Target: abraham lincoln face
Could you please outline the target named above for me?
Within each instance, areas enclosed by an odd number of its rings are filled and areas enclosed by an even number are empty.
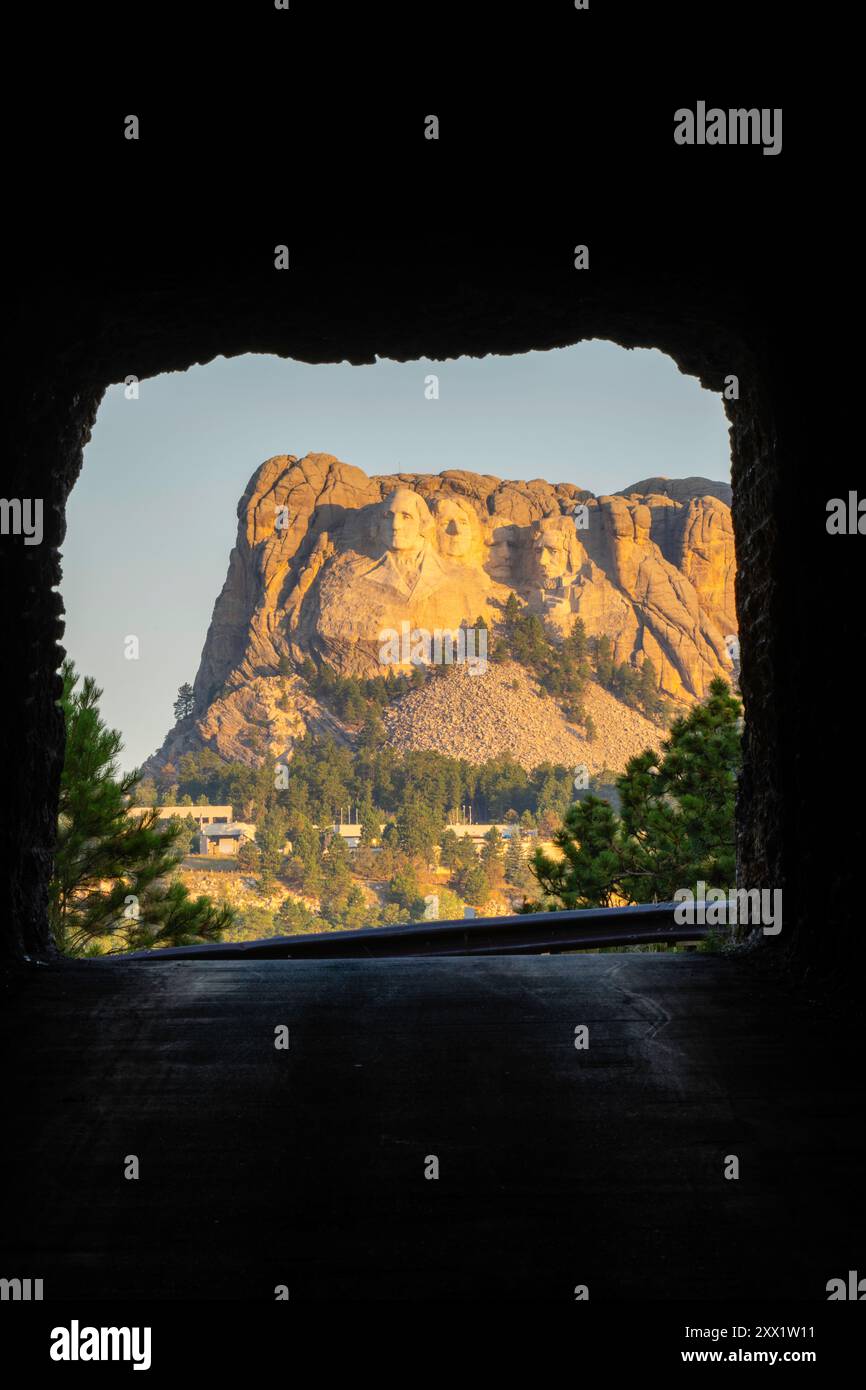
[[[545,585],[553,584],[569,571],[569,551],[568,542],[564,531],[556,520],[549,524],[543,521],[536,524],[535,532],[532,538],[532,549],[534,565],[538,576]]]

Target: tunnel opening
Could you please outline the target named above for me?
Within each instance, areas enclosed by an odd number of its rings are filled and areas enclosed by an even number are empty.
[[[345,932],[422,921],[472,920],[471,944],[479,943],[481,921],[572,902],[546,896],[531,869],[536,848],[553,864],[563,857],[554,839],[568,807],[596,796],[620,813],[616,778],[650,746],[661,760],[663,740],[719,675],[737,689],[727,424],[720,403],[660,354],[592,342],[536,354],[327,368],[250,355],[142,383],[131,377],[104,399],[71,503],[63,561],[68,645],[80,679],[90,675],[104,692],[99,713],[123,734],[122,768],[142,768],[131,813],[144,827],[150,808],[181,831],[183,886],[232,908],[222,943],[339,930],[327,949],[339,951]],[[99,866],[66,848],[79,842],[69,811],[89,798],[66,786],[53,908],[57,944],[69,955],[171,946],[188,935],[174,918],[169,935],[153,929],[131,873],[103,933],[95,890]],[[579,908],[667,900],[672,888],[658,873],[650,891],[638,866],[627,882],[580,883]],[[158,557],[129,560],[129,532],[159,541]],[[272,443],[317,440],[333,451],[273,454]],[[410,944],[404,934],[381,934],[364,949],[395,950]],[[732,842],[733,777],[724,787],[726,840]],[[722,877],[733,883],[731,842]],[[409,560],[414,588],[397,567]]]
[[[70,313],[78,328],[71,345],[68,317],[62,321],[54,364],[40,360],[36,386],[22,400],[19,426],[21,494],[45,493],[45,545],[4,551],[10,605],[8,646],[18,654],[13,666],[20,739],[9,795],[20,811],[9,845],[6,952],[13,958],[48,959],[54,955],[45,913],[63,735],[57,704],[61,605],[57,590],[65,507],[102,394],[110,384],[126,381],[133,362],[137,379],[252,350],[309,362],[397,360],[538,350],[601,338],[624,347],[655,347],[721,397],[732,374],[739,382],[739,400],[725,402],[730,425],[742,693],[747,717],[737,809],[737,882],[762,889],[783,889],[791,900],[790,928],[764,946],[781,951],[797,971],[833,972],[844,928],[819,949],[807,924],[811,907],[803,855],[794,854],[796,817],[795,760],[781,752],[800,714],[791,698],[791,662],[801,657],[789,641],[790,621],[782,595],[792,576],[784,546],[780,420],[797,413],[768,351],[767,327],[744,296],[711,296],[699,279],[685,271],[648,284],[620,265],[602,278],[589,298],[533,263],[518,288],[504,297],[494,255],[474,264],[465,245],[421,284],[409,250],[378,262],[369,285],[361,289],[335,249],[327,276],[286,297],[273,278],[225,286],[217,323],[202,284],[176,281],[160,295],[130,294],[120,306],[106,299],[96,314],[72,294]],[[383,327],[368,311],[372,302],[392,305],[395,316]],[[470,292],[455,306],[451,289],[454,264]],[[423,301],[430,309],[422,329],[412,309]],[[785,444],[796,452],[791,428]]]

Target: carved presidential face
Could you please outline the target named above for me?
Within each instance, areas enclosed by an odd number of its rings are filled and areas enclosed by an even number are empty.
[[[400,552],[418,550],[424,539],[425,523],[429,517],[426,505],[418,494],[407,488],[399,488],[382,502],[381,525],[382,539],[389,550]]]
[[[537,524],[537,529],[532,539],[533,559],[538,576],[545,582],[552,582],[564,576],[569,568],[569,550],[566,536],[561,527],[556,524],[547,525],[543,522]]]
[[[434,503],[438,545],[442,553],[450,559],[466,559],[474,550],[480,553],[481,543],[480,529],[477,519],[471,511],[460,502],[446,497]]]

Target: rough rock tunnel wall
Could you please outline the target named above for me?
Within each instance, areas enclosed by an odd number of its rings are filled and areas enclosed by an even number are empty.
[[[312,362],[513,353],[604,337],[627,347],[658,347],[716,392],[732,371],[740,378],[740,400],[730,404],[742,688],[748,721],[738,811],[739,879],[744,886],[784,888],[784,926],[781,936],[761,944],[801,974],[841,970],[858,931],[851,900],[852,867],[838,849],[833,817],[809,815],[808,762],[822,731],[843,727],[852,698],[841,688],[832,660],[851,638],[857,607],[852,539],[826,536],[825,503],[843,484],[831,472],[812,468],[791,306],[770,272],[734,257],[665,246],[637,263],[632,242],[611,235],[597,269],[583,277],[538,244],[446,241],[315,242],[296,257],[292,273],[281,277],[258,251],[245,256],[237,245],[209,263],[198,248],[150,249],[127,263],[96,258],[73,276],[41,270],[28,281],[11,325],[17,365],[4,495],[45,498],[45,536],[41,547],[2,540],[3,650],[10,709],[2,728],[4,764],[0,923],[6,952],[14,958],[51,954],[45,911],[64,730],[56,704],[63,610],[58,591],[65,507],[104,388],[134,372],[139,378],[242,352],[268,352]],[[135,543],[140,561],[157,550],[155,538],[140,535]]]

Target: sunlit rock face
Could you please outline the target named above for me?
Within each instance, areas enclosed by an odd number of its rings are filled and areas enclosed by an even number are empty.
[[[455,630],[473,625],[480,616],[492,623],[508,594],[486,571],[487,547],[480,519],[468,504],[438,498],[431,507],[419,492],[402,484],[386,494],[380,502],[360,508],[329,541],[332,549],[308,591],[289,593],[286,604],[291,613],[291,656],[297,661],[308,655],[325,660],[342,674],[369,675],[382,674],[380,653],[387,633],[400,632],[406,623],[411,631]]]
[[[656,498],[599,497],[596,505],[597,525],[588,529],[601,568],[609,582],[628,599],[640,631],[634,640],[657,667],[665,693],[683,701],[703,696],[715,674],[731,672],[723,636],[737,629],[724,626],[729,616],[705,602],[712,597],[712,585],[706,585],[703,604],[699,590],[688,574],[694,558],[680,543],[680,567],[670,562],[652,536]],[[696,508],[693,518],[724,506],[713,497],[688,502],[688,509]],[[700,565],[695,562],[695,576],[699,577]]]
[[[734,559],[729,507],[717,495],[723,486],[691,479],[684,496],[634,492],[598,498],[571,484],[508,481],[463,470],[371,477],[329,454],[269,458],[255,473],[238,506],[239,528],[223,589],[217,600],[195,684],[196,719],[168,736],[159,761],[204,744],[221,752],[226,729],[232,756],[244,756],[244,720],[259,709],[264,740],[271,752],[303,727],[314,727],[318,714],[301,696],[302,681],[287,680],[281,720],[268,720],[272,688],[258,686],[308,659],[327,663],[342,675],[380,676],[395,659],[383,660],[384,634],[412,630],[455,632],[483,620],[495,634],[511,591],[538,614],[552,638],[565,637],[579,616],[591,636],[609,635],[616,662],[653,660],[665,695],[685,704],[704,695],[713,676],[732,671],[724,637],[735,631],[733,597]]]
[[[468,568],[482,566],[485,559],[485,543],[480,520],[471,506],[455,497],[444,496],[434,499],[432,506],[437,528],[436,538],[439,552],[451,562]]]

